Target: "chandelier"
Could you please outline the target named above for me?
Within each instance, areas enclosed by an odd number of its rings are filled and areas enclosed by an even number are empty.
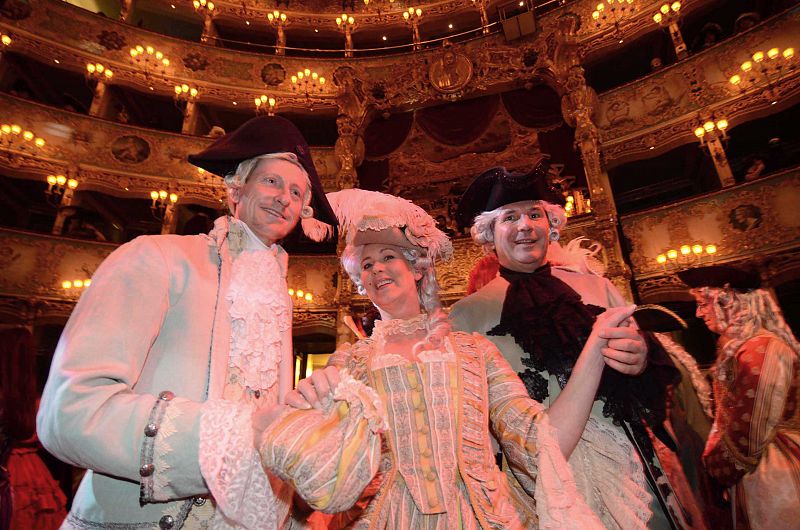
[[[133,65],[142,71],[148,81],[152,75],[156,75],[165,76],[167,67],[170,65],[169,59],[160,51],[151,46],[137,45],[130,49],[129,53]]]
[[[621,33],[620,23],[631,16],[637,10],[634,0],[606,0],[608,6],[602,2],[597,4],[596,8],[592,13],[592,18],[597,29],[602,28],[604,26],[613,26],[615,35],[619,38],[619,44],[624,40]]]
[[[778,47],[773,47],[766,52],[758,51],[752,54],[752,60],[748,60],[740,64],[741,74],[735,74],[729,78],[729,82],[744,92],[749,88],[763,86],[764,92],[771,100],[772,105],[777,104],[777,94],[774,88],[774,83],[780,79],[784,72],[793,70],[796,66],[794,48],[787,48],[782,51]]]
[[[670,269],[678,270],[701,265],[708,262],[713,263],[718,249],[715,244],[705,244],[696,243],[692,245],[686,244],[681,245],[678,250],[674,249],[670,249],[656,257],[656,262],[663,267],[665,273]]]
[[[37,136],[31,130],[24,130],[19,124],[2,124],[0,127],[0,147],[30,153],[45,146],[45,140]]]
[[[12,40],[10,36],[4,33],[0,32],[0,44],[4,47],[10,46],[12,42]]]
[[[292,90],[297,93],[304,95],[309,109],[313,111],[313,101],[310,97],[315,94],[323,94],[323,88],[326,82],[326,78],[320,75],[316,72],[308,68],[304,69],[291,76]]]

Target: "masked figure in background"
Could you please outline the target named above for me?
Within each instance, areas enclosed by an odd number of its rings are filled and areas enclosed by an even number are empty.
[[[729,266],[709,266],[680,272],[679,277],[690,287],[697,302],[697,316],[703,319],[710,330],[719,335],[717,358],[712,370],[714,381],[715,418],[703,457],[708,472],[723,485],[730,488],[737,529],[776,529],[796,528],[800,519],[800,345],[785,322],[778,306],[770,293],[759,287],[758,276]]]
[[[291,122],[281,117],[258,117],[218,140],[189,161],[216,175],[224,175],[232,216],[218,218],[211,233],[191,236],[164,235],[140,237],[114,251],[96,271],[90,288],[82,295],[57,346],[37,421],[42,442],[50,452],[71,464],[89,469],[79,488],[65,527],[80,529],[109,528],[280,528],[289,509],[280,480],[272,488],[253,445],[253,423],[262,423],[261,415],[279,402],[293,386],[291,331],[292,307],[286,284],[287,255],[278,243],[303,221],[316,215],[323,221],[335,223],[304,139]]]
[[[542,157],[528,174],[515,174],[498,167],[484,172],[468,187],[458,207],[458,222],[470,226],[474,241],[498,257],[501,273],[480,290],[456,303],[450,313],[454,329],[486,334],[520,376],[531,398],[546,405],[565,398],[564,391],[572,380],[575,364],[596,319],[605,309],[627,304],[620,293],[610,282],[585,265],[585,260],[568,266],[551,266],[550,243],[557,241],[566,220],[562,197],[552,189],[547,179],[548,165]],[[667,385],[679,375],[658,342],[649,335],[640,333],[634,326],[627,328],[624,336],[610,342],[610,349],[603,352],[606,365],[590,416],[569,461],[580,492],[606,527],[614,529],[670,528],[664,504],[656,499],[660,471],[644,421],[665,439],[670,440],[663,428]],[[673,513],[684,511],[675,506]]]
[[[336,350],[327,368],[302,381],[287,403],[313,410],[289,410],[266,429],[259,448],[266,468],[291,483],[312,507],[332,514],[350,508],[362,494],[370,496],[364,510],[347,519],[335,517],[328,527],[395,529],[513,529],[532,528],[586,529],[603,527],[577,491],[564,456],[571,453],[587,419],[604,364],[602,350],[627,331],[621,324],[633,313],[630,306],[601,314],[576,362],[573,376],[562,397],[546,408],[528,397],[525,387],[494,346],[481,335],[453,332],[440,304],[433,262],[451,256],[451,243],[427,213],[407,200],[375,192],[347,190],[327,195],[347,233],[346,244],[341,263],[360,292],[367,294],[382,315],[370,337]],[[502,443],[521,488],[498,469],[491,446],[491,435]]]

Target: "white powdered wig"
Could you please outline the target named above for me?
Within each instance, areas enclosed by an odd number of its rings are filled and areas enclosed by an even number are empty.
[[[306,190],[303,197],[303,207],[301,211],[301,219],[305,220],[312,217],[314,212],[310,205],[312,196],[312,189],[309,175],[300,162],[296,154],[288,152],[266,154],[251,158],[239,163],[235,171],[224,176],[224,183],[226,187],[227,195],[227,204],[230,212],[235,212],[235,204],[232,198],[232,190],[242,188],[261,160],[283,160],[291,163],[301,170],[305,178],[306,186]],[[303,227],[305,233],[305,224]]]

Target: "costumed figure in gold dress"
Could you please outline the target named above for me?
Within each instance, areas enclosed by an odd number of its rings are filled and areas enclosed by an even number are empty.
[[[326,369],[314,373],[286,397],[290,407],[265,429],[259,444],[264,466],[292,485],[309,506],[327,513],[346,512],[360,499],[358,509],[329,520],[329,528],[440,529],[603,528],[578,492],[566,461],[584,428],[604,365],[602,350],[625,330],[622,326],[632,314],[632,307],[615,308],[599,316],[577,362],[569,385],[548,409],[529,397],[525,387],[496,348],[480,334],[453,332],[439,302],[434,261],[449,258],[453,247],[429,215],[409,201],[389,195],[354,189],[327,194],[347,237],[342,262],[351,279],[382,314],[371,336],[337,349]],[[504,448],[517,483],[497,467],[490,437],[494,436]]]
[[[759,288],[758,276],[729,266],[709,266],[680,272],[679,276],[691,289],[697,301],[697,316],[703,319],[710,330],[720,335],[717,359],[713,367],[714,383],[715,418],[703,455],[707,471],[723,485],[730,488],[736,528],[771,529],[797,528],[800,523],[800,345],[785,322],[778,306],[769,291]]]

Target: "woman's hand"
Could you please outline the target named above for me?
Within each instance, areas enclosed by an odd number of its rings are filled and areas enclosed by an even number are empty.
[[[640,375],[644,370],[647,363],[647,345],[637,329],[631,327],[632,321],[631,317],[636,306],[627,306],[608,309],[598,317],[593,327],[592,332],[586,344],[586,348],[599,352],[602,356],[606,365],[622,373],[629,375]]]
[[[314,371],[311,376],[300,381],[296,389],[288,393],[286,397],[286,404],[294,408],[301,409],[322,409],[325,399],[333,399],[333,394],[340,381],[339,370],[331,365],[321,370]]]
[[[258,449],[260,444],[260,440],[263,433],[277,418],[283,411],[287,409],[287,406],[282,404],[277,404],[273,405],[265,405],[254,410],[252,416],[252,422],[254,434],[255,447]]]

